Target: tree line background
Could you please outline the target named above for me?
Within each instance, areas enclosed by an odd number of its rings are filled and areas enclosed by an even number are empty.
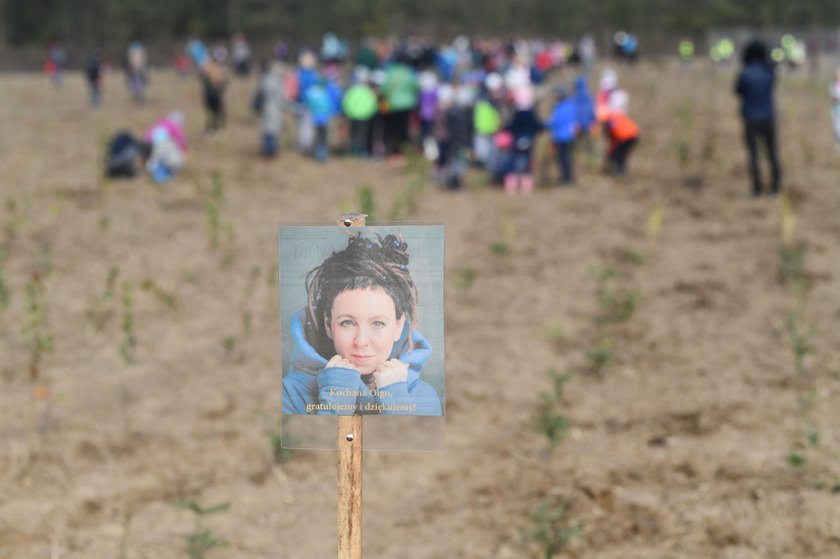
[[[8,0],[0,0],[0,48],[8,52],[45,47],[51,40],[61,40],[68,49],[120,48],[132,39],[140,39],[152,48],[174,45],[193,35],[210,40],[228,39],[233,32],[243,31],[254,45],[269,44],[282,38],[293,46],[315,42],[328,30],[352,40],[368,35],[415,32],[445,38],[461,33],[508,37],[518,33],[572,39],[591,31],[603,44],[617,28],[633,32],[650,51],[685,35],[699,40],[711,27],[744,26],[756,29],[784,27],[803,30],[836,28],[840,22],[840,2],[833,0],[698,0],[688,2],[674,0]]]

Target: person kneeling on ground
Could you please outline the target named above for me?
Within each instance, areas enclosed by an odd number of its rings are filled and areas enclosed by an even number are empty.
[[[167,117],[159,121],[147,130],[144,136],[150,145],[150,152],[145,164],[146,169],[157,183],[164,183],[177,173],[184,165],[186,158],[186,138],[183,132],[183,116],[179,113],[173,113]]]

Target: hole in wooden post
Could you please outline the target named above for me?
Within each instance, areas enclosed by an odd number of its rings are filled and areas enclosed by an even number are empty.
[[[353,433],[349,433],[345,437],[348,442],[352,442],[353,441],[355,437]]]

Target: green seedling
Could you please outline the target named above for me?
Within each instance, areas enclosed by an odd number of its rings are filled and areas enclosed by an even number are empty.
[[[499,256],[504,255],[508,253],[509,249],[508,245],[503,241],[495,241],[489,245],[490,251]]]
[[[141,288],[145,291],[150,292],[154,295],[156,299],[162,303],[168,308],[172,310],[177,310],[178,304],[178,300],[175,294],[164,289],[151,278],[145,278],[141,284]]]
[[[534,425],[536,432],[544,436],[548,439],[549,450],[553,450],[561,441],[570,426],[567,418],[560,413],[564,387],[571,375],[558,373],[550,369],[549,374],[552,380],[553,392],[540,394],[541,403],[534,418]]]
[[[567,335],[564,327],[562,323],[558,322],[553,322],[555,323],[550,324],[547,331],[547,336],[549,341],[553,344],[559,346],[565,340]]]
[[[806,458],[804,453],[798,451],[794,451],[789,454],[788,459],[789,464],[794,467],[800,467],[806,464]]]
[[[9,215],[9,219],[5,228],[8,241],[14,241],[25,225],[32,203],[30,194],[25,194],[21,203],[19,204],[17,199],[11,196],[6,199],[6,208]]]
[[[567,374],[559,373],[552,369],[549,371],[549,375],[552,381],[553,393],[553,399],[557,402],[561,401],[566,383],[570,380],[572,374]]]
[[[675,113],[680,123],[681,130],[691,130],[693,127],[694,118],[695,114],[693,102],[688,100],[675,108]]]
[[[226,336],[222,341],[222,345],[226,355],[229,359],[234,353],[236,348],[236,338],[233,336]]]
[[[241,328],[239,334],[242,342],[241,346],[244,346],[245,341],[252,334],[253,328],[253,315],[250,309],[250,304],[260,280],[260,277],[262,273],[260,267],[254,265],[251,269],[242,294],[241,301]],[[226,357],[231,358],[236,354],[237,338],[235,335],[230,335],[223,338],[222,343]]]
[[[806,435],[809,443],[811,447],[817,447],[819,443],[819,433],[814,425],[808,424],[805,428]]]
[[[474,284],[477,276],[477,272],[474,268],[470,267],[466,267],[461,269],[459,273],[459,277],[457,285],[460,291],[466,291],[470,289]]]
[[[805,276],[805,269],[806,249],[803,245],[797,244],[788,245],[782,244],[778,249],[779,259],[777,274],[780,282],[794,291],[802,291],[806,285]]]
[[[136,356],[135,354],[137,343],[134,324],[134,302],[132,284],[128,281],[122,282],[122,320],[121,324],[123,333],[123,342],[120,347],[120,352],[125,364],[132,364],[136,362]]]
[[[645,262],[645,256],[642,252],[628,248],[623,248],[618,250],[616,256],[620,261],[639,266],[643,265]],[[656,240],[650,236],[649,244],[653,244]]]
[[[25,287],[25,320],[22,332],[30,351],[30,377],[33,382],[38,380],[40,372],[40,365],[44,354],[52,350],[54,342],[49,329],[46,290],[40,272],[36,270],[32,274]]]
[[[111,301],[114,297],[116,281],[118,277],[119,273],[119,269],[116,267],[112,267],[109,271],[106,281],[105,287],[101,296],[100,297],[100,302],[105,303]]]
[[[276,264],[273,266],[269,267],[266,276],[266,286],[270,289],[276,289],[279,284],[279,271]]]
[[[6,200],[6,208],[9,218],[5,226],[5,232],[8,241],[13,241],[16,239],[19,229],[18,212],[16,199],[10,196]]]
[[[510,217],[504,217],[501,222],[500,239],[492,243],[489,248],[496,255],[502,256],[508,253],[513,242],[515,241],[516,233],[515,225],[513,221]]]
[[[798,314],[794,312],[789,312],[786,317],[785,321],[785,325],[792,351],[793,350],[795,370],[798,375],[804,373],[804,360],[805,356],[815,351],[814,347],[811,343],[811,339],[815,332],[815,328],[811,325],[806,328],[801,325]]]
[[[254,295],[259,278],[261,274],[261,269],[255,266],[251,270],[243,295],[242,328],[242,334],[244,338],[249,337],[252,332],[252,314],[250,308],[250,302]]]
[[[218,538],[212,530],[205,529],[195,531],[187,536],[188,552],[191,559],[204,559],[207,553],[213,549],[219,547],[226,545],[225,541]]]
[[[223,177],[222,173],[218,171],[214,171],[212,175],[213,185],[205,203],[205,209],[208,220],[210,246],[214,249],[218,248],[220,241],[220,235],[222,230],[221,213],[224,196],[224,190]]]
[[[358,199],[359,201],[360,213],[367,214],[367,221],[376,221],[376,205],[374,192],[372,186],[368,185],[361,186],[357,193]]]
[[[5,263],[5,251],[0,247],[0,308],[6,308],[9,306],[11,299],[11,294],[6,283],[4,267]]]
[[[648,216],[647,221],[646,233],[649,248],[655,246],[660,236],[661,231],[664,219],[664,205],[660,200],[654,207]],[[635,253],[640,257],[633,263],[640,264],[644,264],[644,256],[639,253]]]
[[[52,273],[52,269],[51,246],[48,242],[44,242],[41,246],[40,261],[39,266],[44,276],[49,277]]]
[[[806,251],[804,244],[796,241],[796,227],[797,221],[792,202],[787,192],[783,192],[779,198],[781,244],[779,248],[779,257],[778,276],[780,281],[800,296],[805,295],[806,282],[805,271],[806,267],[805,263]]]
[[[580,522],[572,522],[568,515],[568,504],[562,501],[552,505],[548,500],[543,500],[533,515],[535,525],[530,537],[541,545],[545,559],[551,559],[576,538],[582,537],[583,527]]]
[[[112,310],[106,307],[114,298],[116,286],[116,281],[119,275],[119,269],[113,266],[109,271],[103,291],[98,298],[94,298],[91,304],[92,306],[86,310],[86,317],[91,321],[97,331],[102,332],[105,328],[108,321],[113,314]]]
[[[558,445],[569,428],[569,423],[565,416],[557,413],[554,409],[554,402],[543,393],[542,401],[534,418],[534,426],[537,433],[545,436],[548,441],[549,450],[553,450]]]
[[[221,539],[210,529],[205,528],[203,524],[203,518],[208,515],[215,514],[226,511],[230,508],[229,502],[225,502],[205,508],[194,501],[180,501],[173,504],[174,506],[192,511],[194,514],[194,527],[192,532],[187,535],[188,550],[190,559],[205,559],[207,553],[216,548],[226,545],[225,541]]]
[[[790,246],[794,244],[796,233],[796,216],[788,193],[784,190],[779,198],[781,237],[782,244],[786,246]]]
[[[596,273],[597,289],[599,312],[596,322],[602,324],[623,322],[629,319],[635,311],[640,294],[639,290],[615,289],[610,285],[612,280],[617,277],[618,273],[615,269],[609,268]]]
[[[600,375],[605,367],[614,359],[612,353],[605,343],[602,342],[596,349],[585,351],[585,357],[590,370],[596,374]]]

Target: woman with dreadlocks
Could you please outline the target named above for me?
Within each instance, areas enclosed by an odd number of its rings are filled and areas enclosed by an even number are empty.
[[[380,414],[433,416],[442,414],[440,400],[433,387],[419,378],[423,366],[433,351],[427,340],[416,330],[418,294],[408,268],[409,256],[407,243],[396,235],[377,236],[376,240],[366,238],[359,233],[351,235],[344,250],[334,252],[306,275],[307,306],[292,316],[291,323],[292,348],[289,371],[283,380],[283,413],[288,414],[350,415]]]

